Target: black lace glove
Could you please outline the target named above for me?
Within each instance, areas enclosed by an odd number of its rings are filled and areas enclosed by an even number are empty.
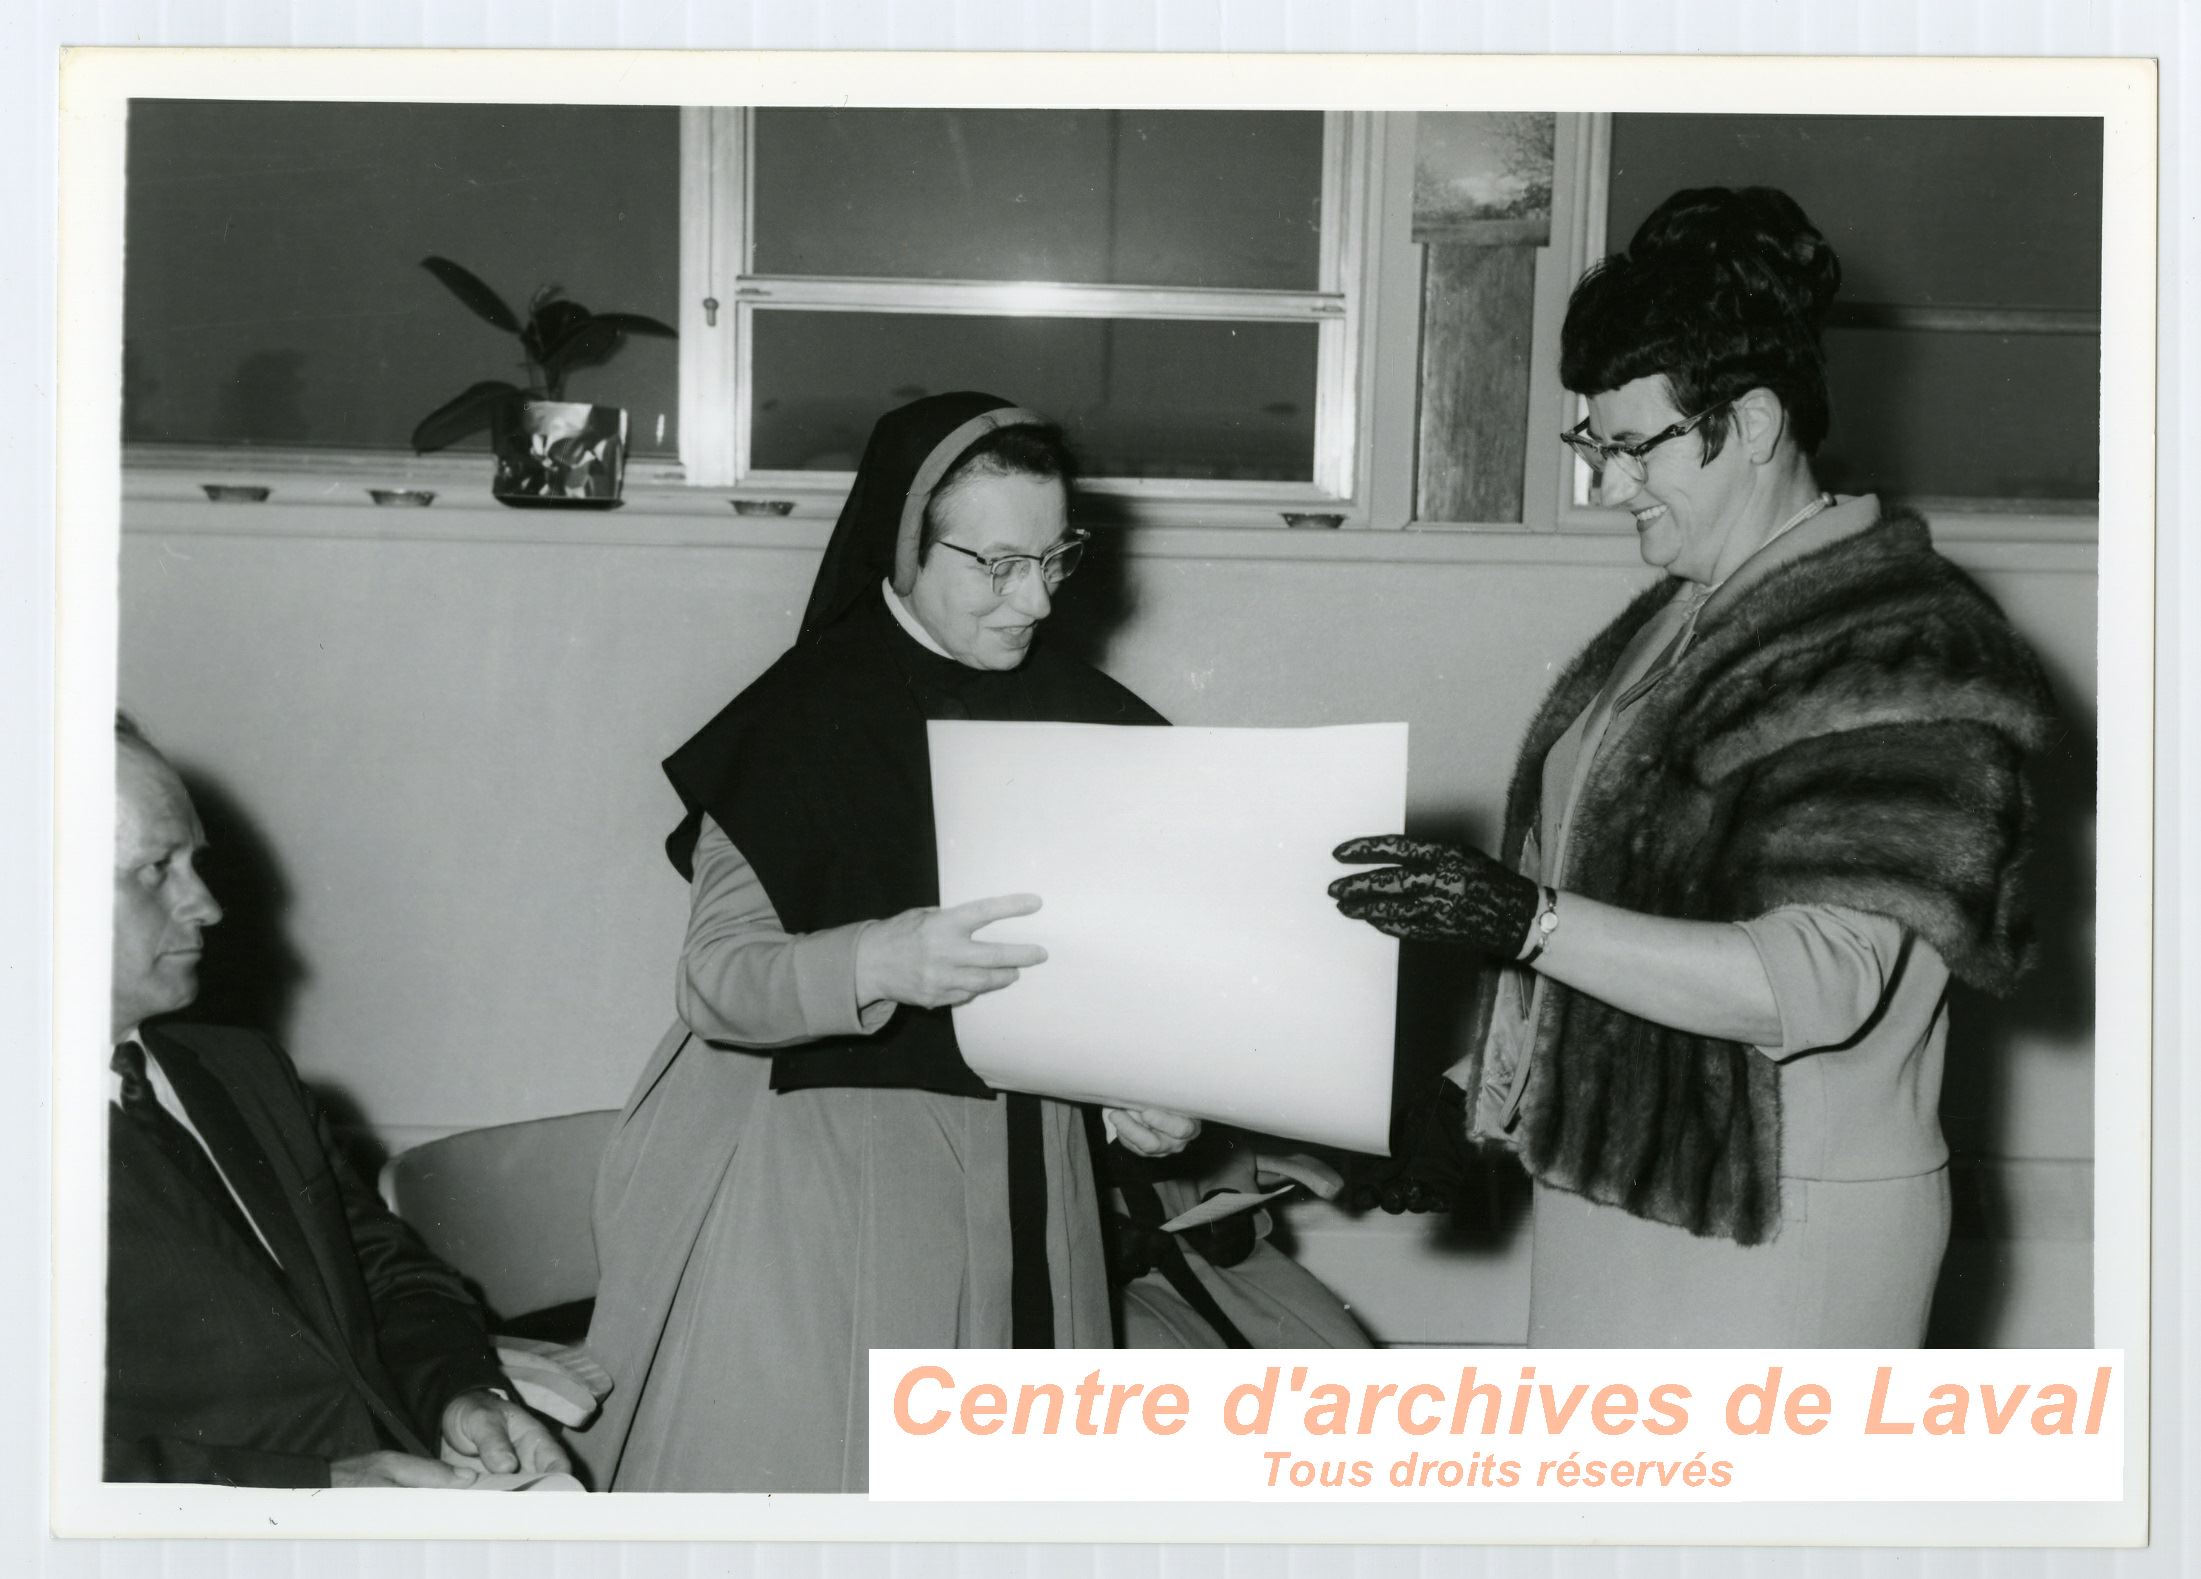
[[[1504,960],[1520,954],[1540,905],[1539,885],[1476,850],[1398,836],[1351,839],[1334,850],[1335,859],[1347,863],[1386,861],[1399,863],[1338,878],[1327,889],[1345,916],[1363,921],[1394,937],[1418,942],[1466,942]]]
[[[1402,1121],[1403,1136],[1396,1156],[1388,1159],[1354,1159],[1347,1178],[1346,1203],[1355,1212],[1379,1207],[1386,1212],[1452,1212],[1463,1199],[1469,1177],[1470,1151],[1466,1137],[1465,1092],[1450,1080],[1437,1078],[1427,1094]]]

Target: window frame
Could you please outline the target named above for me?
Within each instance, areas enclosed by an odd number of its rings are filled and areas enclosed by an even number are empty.
[[[755,315],[776,309],[1316,324],[1318,337],[1313,475],[1309,483],[1092,477],[1081,481],[1082,492],[1106,498],[1130,524],[1278,524],[1281,511],[1319,511],[1340,515],[1345,526],[1369,525],[1372,468],[1371,331],[1388,127],[1382,112],[1324,111],[1319,274],[1312,291],[763,275],[752,272],[755,111],[750,107],[685,107],[681,113],[680,463],[686,483],[788,499],[804,514],[839,503],[854,473],[759,469],[750,460]]]

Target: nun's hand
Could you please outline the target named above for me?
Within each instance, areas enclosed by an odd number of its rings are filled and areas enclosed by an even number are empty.
[[[1465,942],[1501,959],[1513,959],[1523,951],[1539,907],[1540,889],[1536,883],[1476,850],[1398,836],[1353,839],[1335,848],[1334,858],[1344,863],[1395,862],[1334,880],[1327,889],[1344,915],[1365,921],[1392,936],[1411,941]]]
[[[1138,1156],[1153,1158],[1172,1156],[1181,1151],[1201,1132],[1201,1120],[1161,1108],[1104,1108],[1108,1130],[1116,1144]]]
[[[953,907],[912,909],[862,928],[856,942],[856,985],[859,1004],[890,1001],[922,1008],[954,1007],[1014,983],[1022,969],[1038,965],[1048,957],[1038,945],[979,941],[972,934],[997,921],[1032,914],[1042,907],[1035,895],[1009,895],[973,900]]]

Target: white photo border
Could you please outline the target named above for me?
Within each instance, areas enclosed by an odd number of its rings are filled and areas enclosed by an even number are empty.
[[[2127,1499],[2116,1505],[1877,1504],[1868,1525],[1854,1505],[1570,1509],[1478,1504],[1470,1528],[1477,1543],[1546,1543],[1561,1522],[1569,1541],[1967,1545],[2126,1545],[2144,1537],[2148,1516],[2150,1148],[2133,1144],[2151,1125],[2154,913],[2156,82],[2152,64],[2135,61],[1848,59],[1622,58],[1080,55],[891,56],[872,54],[533,54],[499,52],[82,50],[63,64],[55,892],[53,1519],[62,1533],[198,1536],[356,1536],[657,1539],[1115,1541],[1453,1542],[1462,1539],[1462,1507],[877,1506],[857,1497],[620,1496],[515,1500],[388,1492],[373,1499],[99,1482],[99,1344],[104,1252],[104,1070],[57,1050],[102,1044],[108,897],[97,875],[111,840],[111,713],[116,678],[123,106],[138,96],[476,102],[1277,105],[1331,108],[1891,113],[2101,115],[2105,132],[2099,703],[2102,758],[2119,766],[2099,782],[2097,1010],[2097,1059],[2094,1343],[2128,1353]]]

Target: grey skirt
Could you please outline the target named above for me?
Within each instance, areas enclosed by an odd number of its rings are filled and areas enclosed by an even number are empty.
[[[1951,1223],[1947,1167],[1912,1176],[1859,1182],[1783,1179],[1783,1226],[1772,1242],[1748,1248],[1645,1220],[1548,1186],[1537,1186],[1534,1202],[1529,1343],[1539,1347],[1917,1347],[1922,1343]]]
[[[867,1356],[873,1347],[1006,1347],[1011,1335],[1005,1103],[915,1091],[851,1087],[773,1093],[767,1056],[713,1048],[676,1027],[651,1061],[610,1142],[599,1179],[595,1220],[602,1275],[589,1345],[612,1374],[615,1390],[599,1420],[574,1441],[600,1490],[861,1491],[867,1487]],[[1099,1212],[1081,1113],[1071,1104],[1042,1103],[1049,1266],[1058,1345],[1106,1348],[1112,1341]]]

